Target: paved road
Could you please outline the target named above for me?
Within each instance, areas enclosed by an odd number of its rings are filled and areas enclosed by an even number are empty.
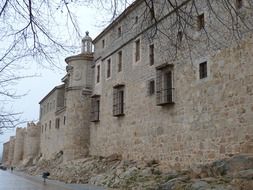
[[[0,170],[0,190],[103,190],[103,188],[79,184],[66,184],[61,182],[49,180],[47,181],[46,186],[43,182],[42,178],[38,177],[35,177],[24,175],[20,173],[15,173],[17,172],[12,173],[9,171],[4,171]]]

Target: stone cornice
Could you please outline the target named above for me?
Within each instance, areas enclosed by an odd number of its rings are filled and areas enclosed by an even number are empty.
[[[80,54],[72,56],[65,58],[65,62],[68,63],[71,61],[80,60],[85,60],[92,61],[93,59],[93,53],[89,54]]]

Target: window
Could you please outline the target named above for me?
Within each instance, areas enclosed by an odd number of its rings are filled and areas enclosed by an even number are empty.
[[[102,48],[106,47],[105,46],[105,40],[103,38],[102,43]]]
[[[139,39],[135,41],[135,62],[139,61],[140,59],[140,39]]]
[[[97,65],[97,69],[96,78],[96,82],[99,83],[100,81],[100,65]]]
[[[205,24],[204,13],[203,13],[197,16],[197,29],[200,30],[204,28]]]
[[[157,67],[156,80],[156,87],[157,91],[156,95],[157,101],[157,105],[163,106],[162,105],[174,103],[174,99],[173,95],[174,91],[173,84],[173,69],[172,65],[165,64],[165,65],[161,67]]]
[[[66,116],[64,116],[63,123],[65,126],[66,122]]]
[[[122,51],[118,52],[118,72],[121,72],[122,70]]]
[[[55,128],[58,129],[60,128],[60,118],[56,118],[55,123]]]
[[[91,122],[95,122],[99,121],[100,105],[100,97],[99,95],[95,95],[91,97]]]
[[[46,133],[47,126],[46,122],[45,125],[45,131]]]
[[[44,116],[43,115],[43,108],[41,106],[40,111],[40,117]]]
[[[155,82],[152,78],[152,80],[148,81],[148,95],[153,95],[155,92]]]
[[[111,59],[108,59],[107,62],[107,73],[106,74],[107,78],[110,78],[111,76]]]
[[[183,32],[182,31],[178,31],[177,38],[177,42],[180,44],[178,44],[179,46],[182,41],[183,37]]]
[[[49,122],[49,129],[51,129],[51,119]]]
[[[64,107],[66,106],[66,102],[67,100],[65,96],[64,99],[64,103],[63,101]]]
[[[154,44],[153,44],[149,46],[149,57],[150,65],[153,65],[154,63]]]
[[[124,85],[118,85],[113,88],[113,116],[117,116],[116,117],[124,115]]]
[[[118,38],[121,37],[122,33],[121,27],[118,27]]]
[[[135,16],[135,24],[137,24],[139,19],[138,16]]]
[[[235,5],[236,8],[238,9],[242,8],[243,4],[243,0],[236,0]]]
[[[207,77],[207,62],[202,62],[204,63],[200,63],[199,66],[199,78],[202,79]]]

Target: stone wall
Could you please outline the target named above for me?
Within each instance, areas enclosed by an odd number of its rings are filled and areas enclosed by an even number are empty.
[[[91,64],[93,60],[93,57],[91,53],[85,54],[86,53],[66,58],[66,61],[70,70],[68,70],[68,83],[66,97],[66,116],[67,120],[66,123],[67,127],[65,128],[64,135],[65,140],[64,143],[64,161],[77,159],[82,158],[88,155],[89,151],[89,147],[90,135],[89,130],[90,120],[90,108],[91,82]]]
[[[13,164],[14,151],[15,145],[15,136],[11,136],[9,141],[9,145],[8,160],[7,165],[10,166]]]
[[[194,31],[194,27],[189,29],[195,40],[190,42],[191,50],[188,49],[185,42],[175,55],[174,47],[168,46],[168,40],[160,33],[153,41],[148,38],[149,31],[142,33],[138,26],[133,28],[132,21],[142,8],[141,4],[137,10],[127,14],[95,42],[95,56],[96,64],[101,66],[101,80],[98,84],[94,80],[94,94],[101,94],[100,105],[100,121],[92,124],[90,128],[90,154],[106,156],[115,153],[122,154],[124,159],[150,160],[155,159],[171,167],[184,168],[192,164],[206,163],[218,159],[239,153],[252,153],[253,149],[252,104],[253,96],[252,92],[253,72],[253,42],[251,33],[246,35],[236,43],[226,31],[224,26],[218,24],[213,28],[213,16],[208,14],[206,29],[210,31],[216,38],[221,32],[223,35],[219,42],[225,42],[218,45],[214,42],[209,42],[203,31]],[[156,106],[156,95],[148,95],[148,81],[153,80],[157,81],[157,67],[165,63],[173,65],[173,71],[174,105]],[[125,84],[124,105],[124,117],[113,117],[112,111],[113,107],[113,86],[119,84]],[[135,42],[138,38],[141,43],[141,58],[139,62],[134,61]],[[199,64],[207,61],[207,77],[202,80],[199,76]],[[155,44],[155,65],[149,65],[149,44]],[[117,55],[118,51],[123,51],[123,67],[122,72],[117,72]],[[106,79],[106,64],[108,59],[111,59],[112,65],[111,77]],[[121,38],[117,38],[116,32],[119,25],[126,31]],[[164,20],[160,27],[164,27],[170,20]],[[101,47],[102,40],[106,40],[106,48]],[[228,20],[228,16],[224,14],[224,20]],[[245,15],[245,20],[251,16]],[[203,11],[207,11],[204,4]],[[200,2],[197,6],[203,6]],[[217,11],[223,11],[216,7]],[[96,65],[94,70],[96,76]]]
[[[13,163],[14,166],[18,165],[23,159],[24,151],[24,143],[25,129],[23,128],[16,128],[16,133],[15,138],[16,136],[14,148]]]
[[[39,122],[37,125],[32,122],[30,123],[28,123],[27,126],[25,135],[24,146],[24,153],[23,160],[28,160],[32,158],[32,159],[39,155],[40,151],[40,130],[41,130]]]
[[[7,142],[3,144],[3,150],[2,159],[2,163],[5,165],[7,165],[8,161],[9,145],[9,142]]]
[[[47,109],[46,110],[40,117],[40,150],[44,159],[50,159],[54,154],[59,152],[59,151],[63,150],[64,138],[65,140],[64,135],[63,133],[65,125],[64,121],[65,115],[64,99],[65,95],[65,87],[64,85],[56,86],[40,103],[41,108]],[[59,125],[56,124],[57,120],[59,121]],[[48,109],[46,108],[49,107]]]
[[[210,8],[199,0],[195,3],[204,15],[205,29],[196,30],[195,13],[189,21],[192,26],[187,26],[184,36],[189,34],[191,38],[183,36],[179,45],[175,43],[178,38],[178,28],[170,27],[176,17],[172,14],[167,17],[169,10],[165,9],[156,1],[155,11],[160,13],[157,34],[152,38],[154,31],[148,27],[150,21],[143,3],[138,3],[131,7],[94,40],[95,46],[94,59],[91,51],[66,58],[67,65],[67,74],[63,79],[64,84],[56,87],[43,98],[40,103],[40,123],[37,127],[34,123],[29,123],[25,132],[17,128],[16,144],[13,136],[4,151],[8,152],[8,165],[14,164],[19,162],[22,156],[22,138],[24,142],[23,159],[30,159],[41,153],[44,159],[49,159],[62,150],[64,161],[82,158],[89,154],[94,155],[108,156],[115,153],[123,155],[123,159],[146,160],[158,160],[165,166],[178,168],[185,168],[193,164],[203,164],[239,153],[253,153],[253,85],[253,41],[252,32],[243,27],[241,21],[235,24],[240,35],[236,36],[217,20],[216,15],[211,14]],[[166,66],[172,73],[173,102],[165,105],[157,105],[159,74],[161,68]],[[124,86],[124,115],[113,117],[113,88],[118,85]],[[91,94],[100,96],[99,109],[99,121],[90,124]],[[245,25],[252,21],[253,12],[245,1],[244,6],[239,12]],[[224,7],[219,6],[220,1],[215,1],[213,9],[219,13],[224,23],[231,24],[230,14],[223,14]],[[207,65],[207,77],[200,78],[200,64],[204,61]],[[154,64],[150,65],[150,45],[154,45]],[[136,44],[139,40],[140,44],[140,59],[136,62]],[[122,71],[118,71],[119,57],[118,52],[122,52]],[[150,81],[156,82],[154,94],[149,92]],[[108,69],[107,65],[110,58],[110,75],[108,78]],[[98,66],[100,66],[99,75],[101,79],[97,83],[98,73]],[[118,27],[121,27],[122,34],[118,35]],[[206,32],[212,35],[207,37]],[[161,80],[165,80],[163,75]]]

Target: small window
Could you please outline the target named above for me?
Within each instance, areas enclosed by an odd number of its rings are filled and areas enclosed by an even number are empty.
[[[45,122],[45,133],[47,129],[47,124]]]
[[[121,72],[122,70],[122,51],[118,52],[118,72]]]
[[[118,38],[121,37],[122,33],[121,27],[118,27]]]
[[[100,117],[99,119],[100,113],[100,96],[98,95],[94,95],[93,97],[92,95],[91,102],[91,122],[95,122],[99,121]]]
[[[197,29],[200,30],[204,28],[205,24],[204,13],[203,13],[197,16]]]
[[[49,122],[49,129],[51,129],[51,119]]]
[[[44,116],[43,115],[43,108],[41,106],[40,111],[40,117]]]
[[[200,63],[199,66],[199,78],[202,79],[207,77],[207,62],[202,62],[204,63]]]
[[[65,126],[66,122],[66,116],[64,116],[63,123]]]
[[[236,0],[235,5],[236,9],[239,9],[243,7],[243,0]]]
[[[113,88],[113,116],[117,117],[119,116],[123,116],[124,114],[124,85],[118,85]]]
[[[173,78],[173,69],[172,65],[167,65],[160,68],[157,68],[156,77],[156,93],[157,105],[162,106],[168,104],[173,104],[174,102],[174,97]]]
[[[67,100],[65,96],[64,99],[63,105],[66,106],[66,102]]]
[[[138,16],[135,16],[135,24],[137,24],[139,19]]]
[[[97,65],[96,79],[96,82],[99,83],[100,81],[100,65]]]
[[[111,59],[108,59],[107,62],[107,73],[106,74],[107,78],[110,78],[111,76]]]
[[[155,81],[154,80],[150,80],[148,83],[148,95],[153,95],[155,92]]]
[[[105,40],[103,38],[102,43],[102,48],[106,47],[105,46]]]
[[[179,44],[179,46],[182,41],[183,37],[183,32],[182,31],[178,31],[177,37],[177,41]]]
[[[56,118],[55,123],[55,128],[58,129],[60,128],[60,118]]]
[[[150,65],[154,65],[154,44],[151,44],[149,47],[149,59]]]
[[[135,62],[139,61],[140,59],[140,39],[139,39],[135,41]]]

